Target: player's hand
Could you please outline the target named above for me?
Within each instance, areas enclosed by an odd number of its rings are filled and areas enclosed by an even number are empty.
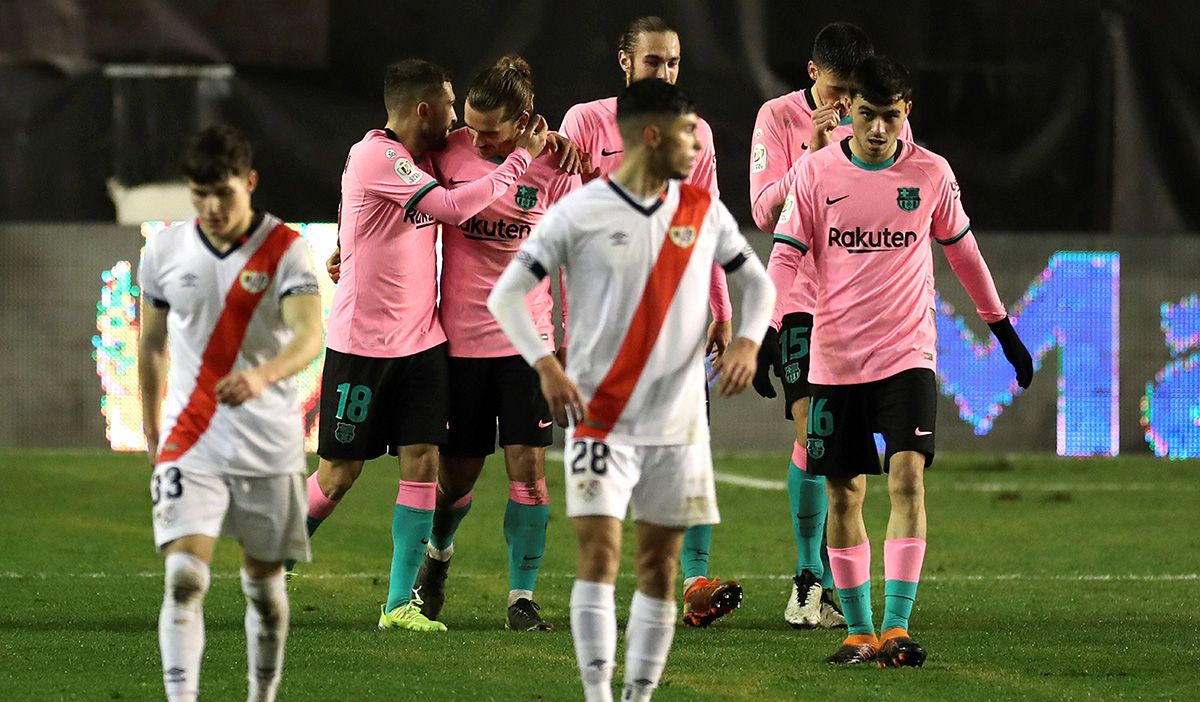
[[[520,126],[516,135],[515,142],[516,146],[527,150],[533,158],[537,157],[546,146],[549,129],[545,118],[540,115],[527,115],[524,120],[525,124]]]
[[[534,367],[539,375],[541,388],[556,422],[561,427],[582,422],[585,412],[585,402],[576,384],[567,377],[562,366],[554,356],[548,355],[538,360]]]
[[[593,166],[592,158],[591,154],[584,152],[581,157],[581,179],[584,184],[592,180],[601,176],[600,170],[598,166]]]
[[[335,248],[326,262],[326,269],[329,276],[336,285],[340,281],[340,269],[341,259],[340,248]]]
[[[159,441],[159,434],[157,430],[146,430],[144,434],[146,441],[147,450],[146,451],[149,463],[152,468],[156,467],[157,455],[157,449]]]
[[[726,353],[713,366],[718,373],[717,388],[721,396],[728,397],[742,392],[753,380],[755,373],[758,344],[742,336],[733,341]]]
[[[550,152],[558,155],[558,171],[570,175],[576,175],[582,173],[582,153],[576,144],[561,134],[552,131],[547,134],[547,143],[546,147]]]
[[[566,346],[561,346],[556,349],[555,356],[561,366],[565,369],[567,362],[568,351]]]
[[[812,112],[812,133],[809,148],[809,152],[818,150],[829,144],[832,138],[832,132],[839,124],[841,120],[849,111],[849,105],[844,101],[838,101],[826,103]]]
[[[782,353],[779,341],[779,331],[769,326],[757,353],[757,365],[752,386],[760,396],[770,399],[775,398],[777,394],[770,377],[773,369],[775,377],[782,377]]]
[[[1015,370],[1018,384],[1022,389],[1030,387],[1033,375],[1033,363],[1030,353],[1015,331],[1008,317],[996,322],[989,323],[989,327],[999,342],[1006,358]]]
[[[731,320],[717,321],[714,320],[710,325],[707,332],[705,351],[705,355],[711,355],[715,353],[717,359],[721,357],[729,346],[732,340],[732,325]]]
[[[264,375],[257,369],[252,368],[231,373],[218,381],[215,388],[218,401],[229,406],[237,406],[251,399],[259,397],[268,384]]]

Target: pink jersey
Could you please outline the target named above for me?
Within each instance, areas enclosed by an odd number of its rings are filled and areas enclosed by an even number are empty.
[[[618,167],[623,157],[623,143],[617,123],[617,98],[611,97],[573,106],[566,113],[559,131],[590,156],[595,172],[583,176],[587,180],[610,173]],[[711,126],[702,118],[698,121],[696,133],[701,149],[695,160],[692,171],[684,182],[706,190],[716,200],[720,196],[716,173],[716,156]],[[724,272],[719,266],[714,268],[710,290],[710,307],[715,319],[724,321],[732,318],[732,307],[729,301]]]
[[[521,175],[530,162],[529,152],[519,148],[486,178],[451,195],[425,169],[431,166],[417,163],[402,143],[386,130],[371,130],[351,149],[344,168],[339,219],[339,244],[341,251],[341,275],[328,323],[327,346],[336,351],[364,356],[392,358],[413,355],[447,340],[437,316],[436,243],[438,220],[457,224],[482,210]]]
[[[518,354],[487,308],[487,299],[498,278],[550,205],[581,184],[579,176],[566,175],[558,170],[555,155],[546,150],[514,184],[484,210],[460,225],[444,224],[442,231],[443,251],[440,312],[441,321],[449,341],[450,356],[484,358],[510,356]],[[442,183],[452,190],[491,174],[498,162],[481,158],[474,147],[468,129],[459,129],[450,134],[448,148],[433,155],[433,165]],[[529,309],[550,350],[554,349],[553,304],[548,277],[527,298]]]
[[[836,385],[872,382],[912,368],[936,369],[933,263],[929,248],[933,240],[942,245],[985,321],[996,321],[1006,314],[973,239],[954,175],[945,159],[913,143],[900,141],[893,163],[868,165],[851,155],[849,138],[805,158],[797,170],[795,183],[782,208],[775,239],[783,264],[795,272],[800,252],[808,252],[815,269],[816,301],[810,379],[815,384]]]
[[[764,103],[758,113],[753,134],[750,164],[750,197],[752,216],[760,230],[770,233],[775,230],[778,211],[794,181],[798,162],[808,153],[812,134],[812,112],[818,108],[809,88],[775,98]],[[803,260],[796,281],[789,290],[780,287],[778,262],[773,258],[768,262],[768,273],[777,287],[778,295],[772,326],[778,329],[783,315],[794,312],[812,312],[814,308],[812,259]],[[831,146],[853,133],[851,118],[847,116],[832,132]],[[898,138],[912,142],[910,124],[907,119]]]

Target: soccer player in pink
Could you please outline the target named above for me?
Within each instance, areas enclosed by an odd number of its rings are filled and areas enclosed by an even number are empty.
[[[827,663],[854,664],[876,660],[881,667],[921,666],[927,652],[909,636],[909,621],[926,548],[926,519],[922,473],[933,463],[937,391],[933,269],[930,247],[936,241],[1016,370],[1015,386],[1028,387],[1033,373],[1031,356],[1014,331],[973,235],[953,172],[944,158],[899,137],[912,107],[908,69],[889,59],[870,57],[853,69],[851,114],[854,134],[802,160],[780,214],[775,239],[786,286],[797,276],[805,253],[814,263],[815,325],[812,336],[810,378],[812,394],[807,426],[808,471],[825,477],[829,508],[827,534],[832,573],[848,626],[848,636]],[[884,546],[885,608],[880,637],[876,637],[870,598],[870,546],[862,515],[867,475],[887,470],[891,508]],[[887,440],[884,466],[880,465],[873,437],[877,431]]]
[[[783,386],[785,417],[794,422],[795,439],[787,473],[788,498],[797,555],[792,590],[785,607],[784,620],[797,629],[845,627],[845,621],[835,601],[824,538],[827,507],[824,478],[806,471],[805,432],[809,402],[809,350],[813,325],[812,259],[801,259],[798,280],[789,290],[779,289],[774,318],[761,347],[754,389],[766,399],[777,396],[770,377],[772,367]],[[760,108],[753,132],[749,173],[751,209],[756,225],[764,232],[773,233],[779,213],[802,159],[852,134],[848,95],[852,70],[860,61],[874,53],[870,40],[860,28],[840,21],[823,27],[815,37],[808,73],[813,82],[812,87],[769,100]],[[773,255],[766,269],[778,285],[781,271],[778,255]],[[912,140],[907,120],[899,138]]]
[[[242,549],[241,588],[245,597],[250,702],[274,700],[280,683],[290,612],[281,561],[310,558],[305,526],[303,420],[293,376],[319,355],[322,343],[321,307],[316,278],[305,241],[273,215],[252,209],[251,195],[258,183],[249,142],[232,127],[217,125],[199,132],[186,149],[181,165],[198,218],[163,230],[145,245],[138,272],[142,295],[138,364],[144,428],[153,472],[150,483],[155,541],[165,558],[165,593],[158,623],[165,691],[170,702],[193,702],[197,699],[204,644],[204,601],[210,582],[210,566],[217,537],[222,533],[238,538]]]
[[[711,549],[712,525],[696,525],[688,529],[682,553],[685,595],[684,621],[691,626],[706,626],[738,606],[742,598],[742,589],[736,581],[708,578],[708,562]],[[678,78],[681,59],[680,41],[677,32],[658,16],[634,19],[618,42],[617,58],[627,86],[637,80],[652,78],[675,84]],[[585,172],[585,181],[612,172],[622,161],[624,153],[617,117],[617,98],[612,97],[572,106],[564,117],[560,132],[590,156],[591,173]],[[732,308],[729,301],[724,271],[714,265],[709,295],[713,321],[708,330],[706,351],[721,354],[728,345],[732,334]],[[705,190],[715,199],[720,197],[716,174],[716,157],[711,128],[705,120],[698,119],[696,134],[701,150],[685,182]]]
[[[426,171],[428,154],[444,148],[456,117],[449,75],[443,68],[413,58],[388,67],[384,83],[384,101],[388,117],[385,128],[371,130],[351,149],[344,168],[339,216],[340,278],[330,317],[320,405],[319,468],[308,480],[310,534],[330,514],[358,477],[365,461],[391,451],[399,454],[400,480],[392,524],[393,549],[388,594],[377,626],[423,631],[445,631],[445,626],[422,615],[411,590],[430,536],[437,491],[438,445],[446,442],[448,415],[446,336],[438,319],[435,243],[438,221],[461,223],[478,214],[510,188],[546,145],[545,120],[534,116],[516,133],[513,151],[494,170],[463,188],[445,189]]]
[[[503,527],[508,549],[509,591],[506,628],[523,631],[551,631],[532,595],[545,547],[549,509],[545,475],[545,449],[552,441],[551,416],[539,386],[537,375],[509,342],[487,308],[487,298],[501,274],[549,207],[580,184],[580,178],[559,169],[559,156],[546,149],[500,197],[463,223],[443,224],[440,318],[449,342],[450,420],[448,441],[441,449],[442,464],[430,545],[416,582],[423,601],[420,609],[429,619],[437,619],[442,608],[455,531],[471,507],[474,486],[488,456],[496,450],[497,428],[511,487]],[[515,148],[515,136],[533,113],[532,71],[524,59],[509,55],[478,74],[468,89],[464,111],[465,128],[450,133],[447,147],[432,157],[440,181],[453,191],[488,176]],[[553,351],[555,342],[550,281],[546,278],[526,299],[546,349]]]
[[[707,314],[704,297],[715,261],[743,291],[739,335],[719,361],[718,390],[726,395],[742,391],[752,380],[758,340],[765,331],[775,297],[770,281],[727,209],[707,192],[676,180],[688,174],[698,151],[694,105],[679,88],[661,80],[642,80],[630,84],[617,100],[625,159],[612,175],[592,181],[554,205],[499,280],[487,304],[508,338],[539,374],[542,390],[557,420],[570,423],[566,443],[567,512],[578,536],[577,575],[571,594],[571,629],[586,701],[609,702],[618,635],[614,593],[620,560],[622,524],[631,503],[636,533],[637,588],[628,612],[623,701],[649,701],[665,667],[676,623],[675,572],[686,526],[718,522],[705,404],[703,360]],[[567,372],[548,348],[527,305],[527,295],[558,269],[565,266],[575,328]]]

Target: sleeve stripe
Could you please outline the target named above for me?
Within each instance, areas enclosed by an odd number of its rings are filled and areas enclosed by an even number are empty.
[[[772,237],[774,242],[781,243],[791,246],[798,249],[803,253],[807,253],[809,251],[809,247],[802,243],[796,240],[781,234],[776,234]]]
[[[953,237],[944,240],[935,238],[935,241],[942,245],[950,245],[955,243],[964,237],[971,230],[971,226],[969,223],[963,230]]]
[[[405,208],[406,213],[412,211],[423,197],[431,190],[439,184],[435,181],[431,181],[421,188],[417,193],[412,196],[406,205]]]
[[[722,265],[722,267],[726,273],[733,273],[746,263],[748,256],[744,253],[740,253],[728,262]]]
[[[526,264],[528,268],[539,281],[547,277],[548,273],[541,263],[535,260]]]

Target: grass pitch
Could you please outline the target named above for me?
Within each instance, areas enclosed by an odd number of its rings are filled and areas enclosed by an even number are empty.
[[[679,628],[658,700],[933,700],[1196,699],[1200,675],[1200,465],[1131,458],[1104,460],[941,455],[927,477],[930,545],[911,630],[931,654],[923,670],[834,669],[821,661],[840,641],[838,632],[795,632],[781,620],[794,560],[784,480],[787,457],[783,455],[720,458],[718,490],[724,523],[714,531],[712,574],[741,579],[747,596],[740,611],[707,631]],[[280,700],[580,700],[566,607],[572,579],[574,540],[563,512],[561,461],[551,461],[552,518],[537,598],[557,632],[541,635],[503,631],[506,584],[502,518],[507,492],[502,466],[493,460],[483,475],[471,513],[459,532],[443,620],[451,630],[446,635],[375,631],[390,555],[390,523],[397,471],[392,459],[370,462],[358,484],[314,538],[315,559],[291,585],[292,623]],[[152,547],[147,467],[143,456],[79,452],[0,451],[0,474],[5,491],[0,520],[0,700],[163,699],[156,630],[161,593],[161,561]],[[206,603],[207,637],[201,689],[204,700],[245,699],[243,604],[236,576],[236,544],[221,542]],[[876,618],[882,613],[882,540],[888,503],[882,478],[872,479],[866,510],[874,548]],[[632,591],[631,577],[618,583],[618,613],[623,620]]]

